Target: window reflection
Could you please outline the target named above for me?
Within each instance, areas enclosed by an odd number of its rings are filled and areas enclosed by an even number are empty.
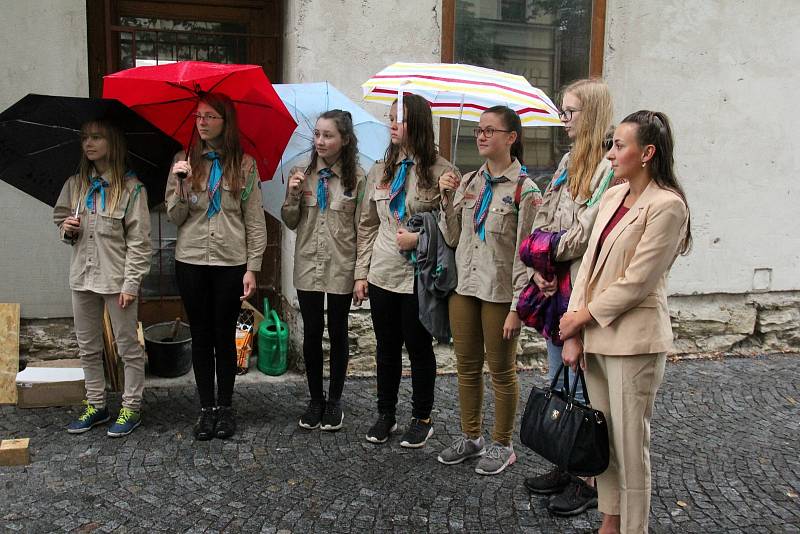
[[[487,67],[524,76],[533,85],[541,89],[557,103],[559,89],[574,80],[588,76],[592,0],[456,0],[455,47],[455,62]],[[544,177],[544,182],[551,177],[560,158],[568,149],[569,142],[561,127],[532,127],[524,129],[525,157],[530,175],[535,178]],[[458,166],[466,171],[476,168],[482,163],[476,147],[471,125],[462,125],[458,140]],[[451,129],[455,137],[455,126]]]

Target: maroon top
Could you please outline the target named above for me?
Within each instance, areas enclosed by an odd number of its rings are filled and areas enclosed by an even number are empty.
[[[610,233],[618,223],[630,209],[623,206],[624,198],[610,220],[602,232],[599,240],[598,247],[598,251],[603,247],[604,242]]]

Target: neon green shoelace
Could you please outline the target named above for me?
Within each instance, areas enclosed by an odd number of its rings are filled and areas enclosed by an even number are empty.
[[[82,422],[86,421],[97,413],[97,409],[86,401],[83,401],[85,406],[84,412],[79,416],[79,420]]]
[[[116,422],[118,424],[125,424],[129,419],[134,417],[137,415],[136,412],[127,408],[121,408],[118,418]]]

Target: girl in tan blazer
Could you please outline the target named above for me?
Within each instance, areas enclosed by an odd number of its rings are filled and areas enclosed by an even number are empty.
[[[571,145],[570,153],[565,154],[545,191],[542,206],[538,211],[531,230],[547,232],[562,232],[553,259],[558,262],[568,262],[570,281],[574,282],[598,212],[600,199],[613,180],[611,164],[605,157],[613,113],[612,99],[607,84],[598,78],[575,81],[564,89],[560,116]],[[532,493],[549,495],[548,510],[556,515],[573,515],[597,506],[597,492],[593,487],[574,475],[555,469],[542,475],[526,478],[525,485]],[[546,339],[548,358],[548,378],[551,382],[562,362],[562,346],[551,339]],[[547,280],[539,272],[534,272],[532,280],[545,295],[552,295],[557,291],[558,278]],[[583,401],[583,391],[578,383],[577,397]],[[570,372],[570,384],[575,378],[574,372]]]
[[[111,437],[127,435],[141,423],[141,405],[145,376],[145,355],[137,336],[138,315],[137,296],[142,279],[150,270],[150,219],[146,192],[141,182],[130,172],[126,172],[126,147],[123,132],[106,121],[96,121],[83,125],[81,133],[82,155],[78,174],[68,178],[54,207],[54,222],[59,227],[62,240],[72,246],[70,273],[75,330],[84,374],[87,396],[84,411],[67,429],[69,433],[82,433],[109,420],[109,413],[105,403],[105,379],[102,356],[103,344],[102,338],[103,308],[108,310],[119,352],[124,364],[125,384],[119,416],[107,433]]]
[[[666,289],[669,270],[678,254],[688,252],[691,241],[689,210],[684,192],[674,173],[672,132],[667,116],[660,112],[640,111],[627,116],[615,131],[613,145],[607,156],[617,176],[629,181],[609,189],[601,201],[598,216],[575,283],[568,310],[560,322],[561,337],[566,339],[562,356],[565,364],[575,368],[579,365],[586,371],[587,385],[593,406],[605,413],[609,424],[611,452],[609,468],[597,480],[599,510],[604,514],[600,533],[646,533],[648,528],[651,482],[649,453],[651,417],[656,393],[663,378],[666,354],[673,344]]]
[[[308,429],[337,430],[341,428],[344,417],[340,402],[346,376],[349,356],[348,321],[351,300],[353,295],[357,228],[361,211],[365,182],[364,172],[358,164],[358,148],[351,115],[348,111],[332,110],[322,114],[316,122],[310,163],[304,167],[292,169],[281,214],[282,219],[288,228],[296,232],[293,279],[303,320],[303,353],[311,400],[305,413],[300,417],[299,426]],[[322,342],[326,301],[327,305],[327,323],[330,340],[330,375],[327,401],[323,387],[323,357]]]
[[[355,298],[357,304],[369,297],[372,318],[377,344],[377,368],[378,418],[366,435],[367,441],[378,444],[385,443],[397,427],[395,415],[402,370],[402,346],[406,347],[410,358],[412,377],[412,420],[401,438],[400,446],[411,448],[421,448],[433,433],[431,411],[433,406],[436,365],[431,336],[420,321],[414,267],[400,251],[417,248],[417,234],[406,231],[405,224],[410,217],[417,213],[433,211],[439,207],[438,179],[452,165],[437,153],[430,107],[424,99],[415,95],[406,95],[403,101],[403,118],[398,121],[397,102],[390,109],[390,129],[391,141],[384,160],[373,165],[367,178],[364,204],[358,229]]]
[[[198,104],[195,115],[197,137],[187,155],[183,152],[178,153],[167,183],[166,198],[167,217],[178,226],[175,260],[178,288],[190,321],[193,367],[201,405],[201,413],[193,430],[197,440],[232,437],[236,425],[231,403],[236,372],[235,328],[242,300],[252,295],[256,287],[256,272],[260,271],[266,243],[266,230],[260,190],[260,181],[255,160],[242,151],[234,106],[229,98],[223,94],[206,93]]]
[[[483,112],[475,132],[478,153],[487,160],[483,165],[460,182],[454,173],[447,173],[439,179],[442,202],[441,230],[448,245],[456,248],[457,287],[448,302],[457,365],[462,435],[439,454],[438,461],[447,465],[457,464],[473,457],[481,457],[474,469],[479,475],[496,475],[516,461],[512,436],[519,394],[516,366],[517,339],[522,326],[516,308],[518,298],[527,281],[527,270],[517,253],[521,242],[527,235],[542,200],[538,187],[528,178],[523,163],[522,125],[519,116],[506,106],[495,106]],[[483,413],[483,373],[484,361],[490,369],[495,406],[495,413],[491,444],[486,447],[482,433]]]

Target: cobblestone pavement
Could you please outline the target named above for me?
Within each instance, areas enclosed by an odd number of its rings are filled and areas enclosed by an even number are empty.
[[[163,531],[304,533],[309,532],[582,532],[599,524],[597,511],[567,520],[549,516],[540,497],[531,498],[522,485],[524,476],[547,471],[547,463],[517,444],[518,463],[499,476],[481,477],[473,472],[474,465],[443,466],[436,461],[437,452],[458,434],[456,377],[438,377],[434,436],[423,450],[402,450],[396,437],[383,447],[369,444],[362,438],[373,418],[375,380],[354,378],[346,385],[346,428],[337,433],[302,430],[295,424],[305,405],[306,382],[296,378],[279,384],[239,385],[236,398],[241,429],[232,440],[195,443],[190,434],[197,407],[192,387],[152,388],[145,393],[145,424],[126,438],[109,440],[99,428],[80,436],[69,435],[62,430],[75,415],[75,410],[0,408],[0,437],[30,437],[33,458],[30,467],[0,468],[0,531],[153,532]],[[797,356],[771,356],[762,358],[670,363],[653,418],[653,490],[651,532],[705,533],[710,532],[800,532],[800,374]],[[522,407],[532,384],[545,382],[540,374],[521,372]],[[403,380],[399,417],[409,418],[409,381]]]

